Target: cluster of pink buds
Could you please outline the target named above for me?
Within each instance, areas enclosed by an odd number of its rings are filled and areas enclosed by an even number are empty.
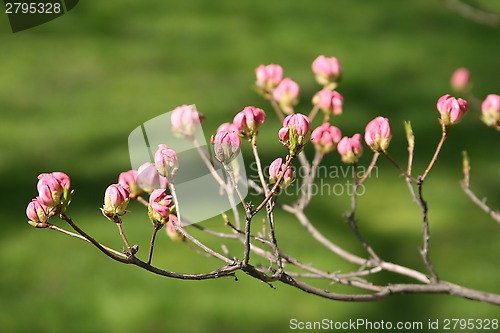
[[[166,224],[168,220],[170,213],[174,210],[172,196],[167,194],[164,189],[155,189],[151,194],[149,198],[148,210],[148,214],[150,219],[155,227],[159,228]]]
[[[289,186],[293,182],[294,178],[294,173],[291,167],[289,166],[285,169],[286,164],[283,162],[282,158],[277,158],[270,164],[269,169],[269,184],[275,184],[283,173],[283,179],[279,186],[281,190]]]
[[[343,110],[342,108],[343,104],[343,98],[341,94],[336,91],[332,91],[328,89],[323,89],[314,95],[312,101],[313,105],[322,110],[325,115],[330,116],[331,114],[338,115],[342,114]]]
[[[279,131],[279,136],[280,140],[285,147],[289,150],[291,156],[295,156],[299,154],[303,149],[305,145],[310,139],[310,121],[308,117],[302,114],[298,113],[296,114],[292,114],[286,117],[283,122],[283,127]]]
[[[266,118],[265,112],[261,109],[253,106],[247,106],[233,118],[233,123],[240,135],[247,138],[250,138],[258,134],[258,129],[264,122]]]
[[[37,184],[38,196],[29,203],[26,210],[26,214],[30,220],[29,223],[34,226],[39,226],[39,223],[44,224],[52,216],[60,212],[64,212],[67,206],[70,204],[72,191],[70,189],[70,178],[64,172],[53,172],[51,173],[44,173],[39,175]]]
[[[313,61],[312,65],[312,69],[315,75],[316,81],[321,85],[330,90],[334,90],[340,81],[342,74],[342,67],[340,63],[337,58],[333,57],[325,57],[324,55],[320,55]]]
[[[159,144],[156,152],[154,156],[155,164],[156,169],[161,176],[166,177],[170,181],[172,181],[178,169],[179,165],[177,153],[166,145],[164,144]]]
[[[493,94],[489,94],[486,98],[482,103],[481,107],[482,111],[482,119],[485,124],[494,128],[500,131],[500,95]]]
[[[41,202],[46,206],[51,207],[56,207],[64,203],[65,197],[65,193],[67,196],[70,186],[70,180],[68,176],[64,173],[60,172],[54,172],[52,173],[48,173],[40,174],[38,177],[39,180],[37,184],[37,188]]]
[[[223,131],[219,131],[216,135],[212,137],[212,143],[214,146],[214,150],[215,156],[222,164],[227,165],[233,160],[237,157],[240,151],[241,141],[238,134],[235,132]]]
[[[262,94],[265,98],[269,98],[274,90],[283,79],[283,70],[281,66],[274,64],[268,65],[261,65],[256,68],[256,81],[255,85],[258,92]]]
[[[339,141],[341,140],[342,136],[340,129],[334,126],[332,126],[328,123],[324,123],[318,127],[312,132],[311,136],[311,140],[315,147],[320,153],[324,154],[328,153],[332,151],[336,148]]]
[[[466,113],[468,109],[468,102],[460,98],[456,98],[447,94],[441,97],[440,97],[437,103],[437,108],[441,116],[440,118],[440,122],[443,127],[443,131],[446,131],[450,125],[458,123],[463,117]]]
[[[176,108],[172,111],[171,117],[171,121],[173,133],[179,137],[183,137],[188,138],[193,137],[199,128],[202,121],[203,117],[196,109],[194,105],[183,105]]]
[[[388,119],[380,116],[374,119],[368,123],[365,129],[365,136],[364,136],[366,144],[375,152],[385,152],[389,145],[391,138],[391,131]]]
[[[126,208],[130,200],[130,188],[126,185],[116,184],[112,184],[106,189],[104,199],[104,204],[102,208],[103,215],[112,221],[116,222],[121,223],[121,220],[116,217],[123,216],[126,212]]]
[[[346,136],[341,139],[337,146],[337,150],[341,156],[342,161],[349,164],[356,163],[362,154],[361,135],[359,134],[355,134],[350,138]]]

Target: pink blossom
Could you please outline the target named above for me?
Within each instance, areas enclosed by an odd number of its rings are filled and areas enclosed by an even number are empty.
[[[165,177],[170,180],[174,177],[177,170],[179,166],[177,153],[166,145],[164,144],[159,144],[156,152],[154,157],[155,163],[156,168],[161,176]]]
[[[213,141],[215,156],[222,164],[227,164],[237,157],[239,153],[240,149],[241,141],[237,133],[225,131],[222,131],[217,133],[213,139]]]
[[[37,223],[43,223],[47,222],[47,221],[50,216],[49,212],[50,208],[44,205],[39,197],[36,197],[29,203],[26,209],[26,214],[29,219],[36,224]]]
[[[338,115],[342,114],[343,98],[341,94],[336,91],[332,91],[327,89],[323,89],[314,95],[312,102],[315,106],[321,109],[324,113],[329,115],[333,113],[334,115]]]
[[[155,189],[151,194],[149,198],[148,213],[151,220],[155,225],[161,225],[165,224],[167,219],[171,213],[173,200],[171,195],[168,195],[164,189]]]
[[[200,126],[203,119],[202,115],[197,111],[195,105],[183,105],[176,108],[172,111],[171,118],[171,122],[173,131],[177,136],[182,137],[190,137],[194,135]]]
[[[311,140],[317,149],[324,154],[333,151],[336,147],[339,141],[341,140],[342,136],[340,129],[334,126],[332,126],[328,123],[324,123],[318,127],[312,132],[311,136]]]
[[[283,180],[279,187],[283,189],[289,186],[293,181],[294,177],[294,173],[291,167],[287,167],[285,171],[285,164],[281,158],[277,158],[270,164],[269,169],[269,184],[275,184],[278,180],[282,173],[284,172]]]
[[[380,116],[374,119],[368,123],[365,129],[365,136],[364,136],[366,144],[374,151],[386,151],[389,145],[391,138],[391,131],[388,119]]]
[[[246,136],[250,137],[256,134],[258,129],[264,122],[266,117],[265,113],[262,109],[252,106],[247,106],[235,116],[233,120],[233,124],[238,128],[238,132]]]
[[[283,77],[283,70],[281,66],[274,64],[268,65],[261,65],[256,68],[256,76],[257,80],[256,82],[256,86],[262,93],[267,94],[271,93],[281,81]]]
[[[146,192],[150,193],[156,189],[165,189],[168,185],[168,178],[161,176],[156,168],[155,164],[148,162],[146,162],[138,168],[136,182],[139,187]]]
[[[500,95],[493,94],[489,94],[482,103],[481,107],[482,111],[482,119],[488,126],[492,126],[498,130],[500,130]]]
[[[344,163],[355,163],[362,154],[361,136],[359,133],[353,135],[352,138],[346,136],[341,139],[337,146],[337,149]]]
[[[468,91],[469,90],[470,80],[470,73],[468,69],[463,67],[454,71],[451,78],[451,87],[458,93],[464,93]]]
[[[277,101],[284,113],[291,114],[293,111],[293,107],[298,103],[298,99],[300,88],[298,84],[289,78],[284,78],[280,83],[273,92],[272,95],[273,99]]]
[[[456,99],[448,94],[439,98],[437,104],[437,108],[441,115],[440,122],[444,127],[446,127],[459,122],[466,113],[468,109],[468,102],[460,98]]]
[[[324,55],[320,55],[313,61],[312,65],[312,69],[318,83],[325,86],[330,86],[335,89],[336,84],[340,81],[342,73],[342,67],[340,63],[337,58],[333,57],[325,57]]]
[[[126,208],[129,202],[130,198],[130,188],[126,185],[116,184],[112,184],[106,189],[104,199],[104,204],[102,209],[104,214],[109,217],[121,216],[126,213]]]

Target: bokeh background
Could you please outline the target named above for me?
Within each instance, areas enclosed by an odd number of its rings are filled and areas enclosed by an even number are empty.
[[[60,170],[70,175],[75,192],[69,214],[100,241],[121,249],[116,228],[100,216],[104,188],[116,181],[119,172],[130,169],[126,137],[138,124],[181,105],[194,103],[206,118],[204,128],[207,135],[247,105],[257,105],[268,111],[269,118],[261,132],[263,163],[285,154],[277,139],[279,123],[270,107],[251,90],[257,65],[279,62],[287,75],[302,84],[300,112],[308,112],[312,95],[318,90],[309,66],[317,55],[338,56],[344,67],[344,79],[338,90],[345,96],[345,114],[333,120],[348,136],[363,130],[366,123],[379,114],[390,118],[394,133],[390,152],[404,164],[406,156],[403,120],[412,120],[417,143],[415,170],[422,172],[431,157],[440,135],[435,101],[449,90],[449,77],[457,67],[465,66],[471,69],[475,94],[480,98],[499,91],[500,30],[466,20],[438,1],[210,1],[139,2],[137,1],[82,2],[67,15],[41,26],[12,35],[5,15],[0,15],[0,169],[2,184],[0,247],[0,331],[5,332],[288,332],[290,318],[308,322],[328,318],[339,322],[351,319],[427,321],[448,318],[498,318],[498,307],[447,296],[435,295],[401,295],[374,303],[342,303],[325,300],[277,283],[276,289],[238,273],[238,282],[228,279],[189,283],[165,278],[111,261],[89,245],[49,230],[37,230],[26,224],[25,206],[36,194],[36,177],[39,173]],[[460,189],[462,149],[469,150],[472,166],[472,187],[494,207],[499,208],[499,133],[482,125],[477,107],[473,107],[463,122],[453,128],[444,150],[426,184],[425,195],[430,207],[431,258],[442,278],[477,289],[500,293],[500,226],[471,203]],[[421,239],[420,212],[411,199],[403,180],[387,161],[379,161],[378,177],[367,181],[367,192],[359,199],[360,230],[382,257],[424,271],[418,252]],[[348,197],[317,195],[307,211],[317,227],[336,242],[362,256],[364,251],[350,232],[342,215],[348,208]],[[283,248],[300,259],[332,271],[354,269],[315,244],[292,217],[278,212],[278,230]],[[189,247],[171,241],[162,233],[157,242],[156,264],[170,269],[191,272],[210,271],[220,263],[195,254]],[[142,206],[132,203],[125,224],[131,242],[146,245],[152,230]],[[377,282],[397,282],[401,279],[386,273],[375,276]],[[341,165],[336,152],[324,161],[329,165]],[[222,229],[220,218],[204,222],[205,226]],[[482,5],[499,12],[498,2],[481,0]],[[361,162],[367,166],[371,157],[367,151]],[[336,286],[318,283],[322,287],[337,291]]]

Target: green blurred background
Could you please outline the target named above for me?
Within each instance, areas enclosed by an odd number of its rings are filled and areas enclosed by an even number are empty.
[[[89,245],[48,230],[37,230],[26,224],[25,206],[35,194],[38,173],[60,170],[70,175],[75,193],[69,215],[103,243],[122,248],[115,227],[101,217],[99,209],[106,186],[116,181],[119,172],[130,169],[126,137],[136,126],[179,105],[194,103],[206,117],[204,128],[207,135],[247,105],[257,105],[268,111],[268,120],[260,135],[262,158],[265,165],[285,153],[276,138],[279,123],[267,103],[250,90],[258,64],[280,63],[288,76],[302,84],[300,112],[308,112],[312,95],[318,90],[309,66],[318,54],[339,57],[344,67],[344,79],[339,88],[345,99],[345,114],[333,120],[347,136],[363,130],[366,123],[379,114],[389,117],[394,131],[391,153],[404,164],[406,158],[403,120],[412,120],[417,142],[415,170],[422,173],[441,134],[434,102],[449,90],[449,76],[460,65],[471,69],[476,96],[483,98],[489,93],[499,93],[500,30],[471,22],[451,11],[441,1],[210,1],[143,2],[136,1],[82,2],[68,14],[44,25],[12,35],[5,15],[1,15],[0,90],[0,170],[2,177],[2,228],[0,234],[0,327],[2,332],[288,332],[290,319],[310,321],[328,318],[337,321],[353,319],[423,321],[448,318],[499,318],[498,307],[448,296],[410,295],[397,296],[375,303],[342,303],[325,300],[277,283],[276,289],[238,273],[239,282],[227,279],[191,283],[161,277],[111,261]],[[500,292],[500,226],[471,203],[459,188],[462,149],[470,150],[473,189],[494,207],[500,207],[498,133],[480,123],[478,108],[474,108],[460,125],[455,126],[425,187],[431,225],[431,259],[443,279],[486,291]],[[377,177],[367,181],[367,192],[359,199],[359,228],[382,257],[424,271],[418,252],[421,239],[421,223],[418,211],[397,171],[381,159]],[[278,212],[278,231],[283,249],[301,259],[332,271],[354,269],[315,244],[292,217]],[[360,255],[365,255],[341,215],[348,209],[348,197],[316,196],[307,211],[317,227],[333,240]],[[168,269],[192,272],[210,271],[218,265],[160,234],[154,262]],[[152,229],[141,206],[133,202],[125,226],[131,241],[145,248]],[[398,282],[401,278],[381,273],[376,282]],[[327,158],[325,164],[341,165],[336,153]],[[221,220],[214,219],[203,224],[221,230]],[[500,5],[492,0],[480,2],[498,12]],[[369,164],[370,154],[366,151],[361,164]],[[319,286],[335,291],[337,287],[318,282]]]

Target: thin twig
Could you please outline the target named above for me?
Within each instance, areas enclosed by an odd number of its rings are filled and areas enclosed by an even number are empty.
[[[250,141],[251,143],[253,153],[255,161],[257,165],[257,170],[260,181],[263,188],[266,196],[269,192],[269,189],[265,180],[260,158],[258,151],[257,144],[257,136],[253,135]]]
[[[417,179],[413,177],[404,170],[388,153],[387,151],[382,151],[383,155],[400,171],[400,173],[408,179],[409,179],[413,182],[417,183]]]
[[[206,151],[201,148],[196,138],[192,139],[193,144],[196,148],[200,156],[207,167],[214,178],[219,184],[220,186],[225,187],[225,183],[213,166],[208,155],[207,155]]]
[[[351,209],[347,216],[348,222],[353,232],[361,243],[370,256],[376,263],[381,261],[379,257],[372,248],[366,241],[359,231],[355,218],[355,214],[357,207],[357,189],[359,185],[357,177],[357,164],[356,162],[352,164],[354,169],[353,176],[353,181],[351,201]]]
[[[302,186],[301,184],[301,189],[305,188],[305,190],[301,190],[301,195],[297,202],[296,206],[297,206],[303,209],[308,205],[312,198],[312,185],[316,176],[317,169],[318,169],[321,162],[324,156],[325,155],[318,150],[316,150],[314,158],[310,169],[308,173],[304,176]]]
[[[155,225],[155,226],[152,233],[150,244],[148,257],[147,264],[150,265],[152,260],[153,253],[155,240],[156,235],[159,229],[159,227]]]
[[[257,208],[252,211],[252,215],[254,215],[262,209],[276,192],[280,185],[280,184],[284,177],[285,172],[282,172],[271,190]],[[293,156],[287,156],[286,162],[284,168],[283,166],[283,170],[287,170],[287,169],[291,164],[293,160]]]
[[[366,171],[363,175],[358,181],[358,185],[361,185],[370,175],[372,170],[375,166],[377,161],[380,154],[379,152],[375,152],[369,165]]]
[[[486,203],[484,199],[480,200],[472,190],[470,190],[470,164],[468,156],[466,151],[463,151],[463,170],[464,178],[461,184],[462,188],[467,196],[479,207],[485,212],[494,220],[500,224],[500,211],[496,211],[489,207]]]
[[[444,0],[445,4],[451,9],[455,11],[464,17],[473,21],[480,24],[484,24],[492,27],[496,27],[500,25],[500,15],[475,7],[469,4],[463,2],[459,0]]]
[[[76,238],[83,240],[92,244],[90,240],[83,236],[79,234],[68,231],[62,228],[61,228],[49,223],[45,223],[49,226],[46,226],[51,229]],[[109,252],[112,253],[117,256],[121,257],[125,259],[127,258],[127,255],[121,252],[117,251],[102,244],[100,244],[100,246]]]
[[[422,256],[424,262],[431,275],[431,281],[434,283],[438,282],[439,280],[438,276],[430,260],[429,255],[429,249],[430,231],[428,217],[428,208],[427,204],[422,195],[423,182],[420,177],[417,185],[418,193],[418,197],[421,209],[423,221],[423,246],[420,252]]]
[[[206,252],[219,259],[229,264],[233,264],[234,261],[230,259],[208,247],[192,236],[188,233],[186,231],[182,226],[183,225],[181,216],[179,203],[174,183],[169,184],[170,189],[176,208],[178,223],[176,223],[173,219],[172,222],[176,229],[178,231],[187,239],[195,244]]]
[[[438,144],[435,152],[429,164],[421,178],[422,183],[424,181],[434,165],[440,152],[444,142],[446,140],[447,134],[447,130],[444,129],[440,140]]]
[[[270,101],[270,102],[273,108],[281,122],[283,122],[284,118],[283,112],[276,101],[271,96]]]
[[[121,237],[126,247],[131,255],[133,255],[133,251],[131,246],[130,245],[126,237],[122,227],[121,220],[119,222],[115,223],[119,231]]]
[[[310,119],[311,123],[315,117],[316,116],[318,111],[319,111],[319,107],[315,105],[312,109],[308,117]]]

